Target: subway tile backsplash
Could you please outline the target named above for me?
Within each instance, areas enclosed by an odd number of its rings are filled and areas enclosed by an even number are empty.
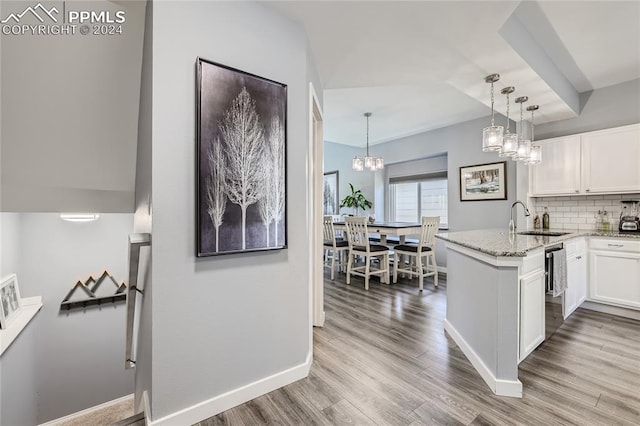
[[[620,201],[624,199],[640,200],[640,193],[633,194],[591,195],[574,196],[540,197],[529,198],[529,209],[531,213],[528,222],[528,227],[533,229],[533,220],[538,214],[541,222],[544,206],[548,208],[550,219],[550,228],[559,229],[584,230],[595,230],[598,210],[606,210],[612,230],[617,230],[621,211],[623,206]]]

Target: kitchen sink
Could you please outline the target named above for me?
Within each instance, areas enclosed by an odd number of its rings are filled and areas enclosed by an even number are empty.
[[[517,233],[521,235],[544,236],[551,236],[556,237],[570,234],[570,232],[545,231],[525,231],[521,232]]]

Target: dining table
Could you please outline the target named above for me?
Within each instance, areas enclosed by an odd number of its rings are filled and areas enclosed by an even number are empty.
[[[375,221],[372,223],[367,223],[367,230],[371,233],[379,234],[380,238],[380,245],[387,245],[387,237],[390,236],[399,237],[399,244],[404,244],[407,235],[419,235],[421,230],[421,223],[417,222],[387,222]],[[334,229],[337,230],[346,231],[346,225],[344,221],[334,222]]]

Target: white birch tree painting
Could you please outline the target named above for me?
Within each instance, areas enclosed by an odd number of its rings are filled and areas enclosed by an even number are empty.
[[[261,159],[264,149],[264,129],[255,108],[255,102],[244,86],[240,93],[233,102],[231,106],[225,113],[220,129],[225,143],[228,168],[226,175],[226,193],[230,201],[241,207],[242,250],[246,250],[246,222],[247,208],[258,201],[263,195],[261,190],[262,178]]]
[[[272,175],[268,172],[270,164],[270,155],[265,155],[263,158],[263,166],[262,191],[263,195],[259,201],[258,206],[260,217],[265,227],[266,241],[266,247],[270,247],[270,226],[273,221],[272,212],[274,199],[272,191],[273,182]]]
[[[219,252],[219,229],[222,224],[227,202],[227,197],[225,191],[225,166],[223,148],[218,137],[216,143],[209,143],[208,155],[209,175],[207,181],[207,186],[206,190],[208,210],[207,211],[215,229],[215,251]]]
[[[285,85],[200,59],[198,59],[198,204],[198,233],[197,256],[203,256],[280,248],[286,248],[286,131],[285,127],[287,91]]]
[[[271,204],[271,218],[274,223],[274,241],[277,246],[278,242],[278,225],[282,218],[284,213],[285,203],[285,159],[284,128],[278,116],[272,118],[268,139],[268,146],[269,156],[267,157],[270,161],[271,165],[269,169],[271,184],[270,189],[272,199]]]

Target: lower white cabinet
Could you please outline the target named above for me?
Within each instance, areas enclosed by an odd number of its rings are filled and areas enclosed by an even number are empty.
[[[520,330],[519,353],[519,362],[526,358],[532,351],[544,341],[545,337],[545,279],[544,270],[538,270],[524,276],[520,280]]]
[[[579,244],[567,244],[567,288],[564,297],[564,319],[566,319],[586,300],[588,291],[587,268],[587,257],[584,248],[584,240],[580,240]]]
[[[630,308],[640,309],[640,242],[617,239],[613,240],[595,240],[591,245],[589,261],[589,273],[590,299],[599,302]]]

